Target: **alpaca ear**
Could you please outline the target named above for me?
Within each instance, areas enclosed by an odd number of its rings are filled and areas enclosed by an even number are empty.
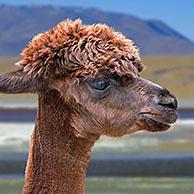
[[[0,75],[0,93],[34,93],[40,90],[41,82],[40,82],[41,80],[37,78],[34,78],[30,75],[26,74],[21,68],[20,70],[2,75]]]

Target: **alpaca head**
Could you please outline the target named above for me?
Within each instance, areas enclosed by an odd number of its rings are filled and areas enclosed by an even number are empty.
[[[19,70],[15,72],[0,76],[0,92],[9,93],[20,93],[24,92],[45,93],[49,94],[50,91],[54,90],[60,95],[57,95],[64,103],[69,105],[70,109],[70,124],[75,129],[74,134],[80,137],[85,137],[90,134],[114,136],[120,136],[144,129],[150,131],[162,131],[168,129],[171,123],[175,122],[177,103],[176,98],[166,89],[140,77],[140,73],[143,69],[143,64],[139,56],[138,50],[132,41],[105,25],[100,24],[88,26],[82,24],[80,20],[72,21],[66,20],[47,32],[43,33],[36,36],[22,53],[22,59],[17,63]]]

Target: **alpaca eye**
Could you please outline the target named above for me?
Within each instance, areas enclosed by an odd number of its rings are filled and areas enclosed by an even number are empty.
[[[95,79],[97,80],[93,80],[91,83],[91,85],[94,89],[99,90],[105,90],[110,84],[108,80],[106,79]]]

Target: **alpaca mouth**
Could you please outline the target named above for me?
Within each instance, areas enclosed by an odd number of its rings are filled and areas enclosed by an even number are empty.
[[[153,132],[165,131],[171,127],[171,123],[172,124],[176,121],[177,117],[177,112],[175,111],[171,111],[167,113],[164,113],[164,115],[148,112],[144,112],[140,113],[141,117],[140,121],[141,125],[142,128],[143,126],[143,129],[148,131]]]

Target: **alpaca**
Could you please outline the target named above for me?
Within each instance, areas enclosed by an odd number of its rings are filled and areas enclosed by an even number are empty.
[[[176,120],[177,101],[174,95],[164,88],[152,82],[142,78],[139,74],[143,69],[144,65],[140,58],[138,49],[131,40],[127,39],[124,35],[103,24],[89,25],[84,25],[79,19],[74,21],[68,20],[62,22],[52,29],[48,31],[35,36],[22,53],[22,59],[15,65],[19,66],[18,70],[4,75],[0,75],[0,92],[5,93],[37,93],[39,103],[37,113],[35,128],[32,134],[23,190],[23,194],[41,194],[45,193],[66,194],[84,194],[86,172],[91,150],[94,144],[99,138],[102,135],[117,137],[143,130],[154,132],[167,130]]]

